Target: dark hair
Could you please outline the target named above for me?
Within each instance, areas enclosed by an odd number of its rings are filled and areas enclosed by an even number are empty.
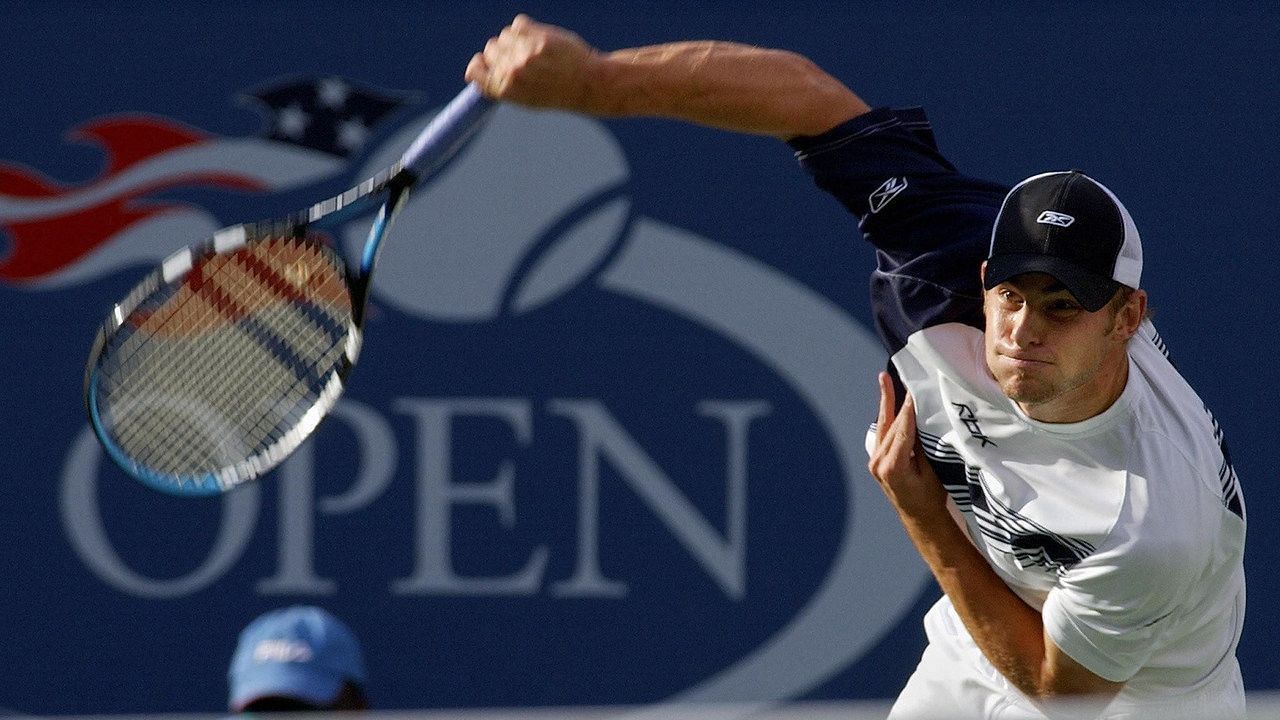
[[[267,696],[255,699],[244,706],[241,712],[325,711],[364,710],[369,708],[368,699],[360,685],[351,681],[346,681],[333,701],[325,705],[316,705],[294,697],[278,696]]]
[[[270,712],[293,711],[316,711],[326,709],[296,698],[277,696],[268,696],[255,699],[242,708],[242,712]]]
[[[1114,319],[1137,290],[1129,286],[1121,285],[1105,307]],[[1147,320],[1151,318],[1153,314],[1152,308],[1148,305],[1142,319]]]

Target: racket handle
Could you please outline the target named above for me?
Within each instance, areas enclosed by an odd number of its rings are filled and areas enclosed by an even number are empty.
[[[422,179],[438,170],[470,137],[481,126],[496,103],[483,95],[474,83],[468,85],[439,112],[413,142],[401,159],[401,164]]]

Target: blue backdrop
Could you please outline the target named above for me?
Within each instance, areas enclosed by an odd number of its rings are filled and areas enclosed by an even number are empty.
[[[1132,3],[790,2],[474,3],[184,2],[1,3],[0,163],[0,342],[7,381],[0,392],[4,592],[0,593],[0,705],[33,713],[216,711],[225,704],[225,671],[238,629],[263,610],[296,602],[321,604],[347,620],[367,645],[373,702],[383,708],[654,703],[674,699],[889,698],[901,685],[924,645],[919,616],[938,594],[865,471],[861,432],[874,413],[874,372],[885,360],[869,330],[865,280],[872,261],[851,217],[811,185],[782,143],[653,120],[602,121],[504,108],[462,158],[410,204],[383,254],[362,363],[342,404],[307,447],[264,481],[218,500],[178,500],[140,487],[104,460],[87,430],[79,397],[83,359],[106,308],[166,253],[225,224],[281,213],[342,189],[396,155],[409,134],[459,89],[467,59],[519,11],[571,27],[602,49],[705,36],[796,49],[841,78],[874,105],[925,105],[945,152],[964,170],[1010,183],[1043,169],[1083,168],[1115,189],[1135,216],[1147,246],[1145,283],[1174,359],[1224,425],[1249,504],[1249,615],[1240,654],[1249,690],[1280,688],[1273,650],[1280,638],[1273,468],[1280,460],[1264,423],[1276,401],[1278,335],[1266,308],[1274,291],[1272,213],[1280,204],[1274,172],[1280,11],[1265,3]],[[358,243],[357,222],[339,240]]]

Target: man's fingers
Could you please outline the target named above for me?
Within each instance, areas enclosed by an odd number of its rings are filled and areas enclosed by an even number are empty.
[[[478,83],[482,85],[481,81],[484,71],[484,62],[482,53],[475,53],[465,68],[464,75],[465,81]]]
[[[475,83],[483,89],[486,83],[488,74],[488,66],[482,53],[476,53],[469,62],[464,73],[464,81]]]
[[[917,439],[916,430],[916,420],[914,398],[909,392],[894,422],[892,427],[893,436],[892,440],[895,451],[908,458],[914,451],[915,443]]]
[[[900,424],[905,427],[910,426],[911,431],[914,431],[915,425],[915,406],[914,397],[908,392],[899,413],[898,417],[895,421],[895,424]]]
[[[895,416],[893,409],[894,398],[892,384],[886,373],[881,373],[881,407],[877,427],[877,447],[873,463],[881,473],[889,474],[898,468],[904,467],[914,459],[917,442],[915,404],[913,398],[909,393]]]
[[[881,371],[878,376],[880,398],[876,432],[877,444],[881,444],[890,431],[890,427],[894,421],[894,399],[892,382],[888,373]]]
[[[499,37],[493,37],[488,40],[485,45],[482,53],[485,57],[487,62],[492,64],[497,58],[500,52],[502,42]]]

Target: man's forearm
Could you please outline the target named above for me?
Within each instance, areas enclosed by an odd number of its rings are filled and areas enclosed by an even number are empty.
[[[597,54],[589,77],[596,113],[608,116],[656,116],[673,118],[727,130],[786,138],[802,135],[816,135],[867,111],[869,107],[850,90],[802,56],[791,52],[716,41],[690,41]]]
[[[726,130],[785,138],[819,134],[867,111],[868,106],[843,84],[800,55],[791,52],[716,41],[680,42],[608,52],[599,51],[565,28],[539,23],[522,14],[473,57],[464,75],[492,98],[538,107],[560,109],[607,117],[644,116],[672,118]]]
[[[995,668],[1030,698],[1053,694],[1054,688],[1047,687],[1043,677],[1045,651],[1042,619],[1039,613],[1019,598],[997,575],[944,508],[937,512],[902,516],[903,525],[975,642]]]

